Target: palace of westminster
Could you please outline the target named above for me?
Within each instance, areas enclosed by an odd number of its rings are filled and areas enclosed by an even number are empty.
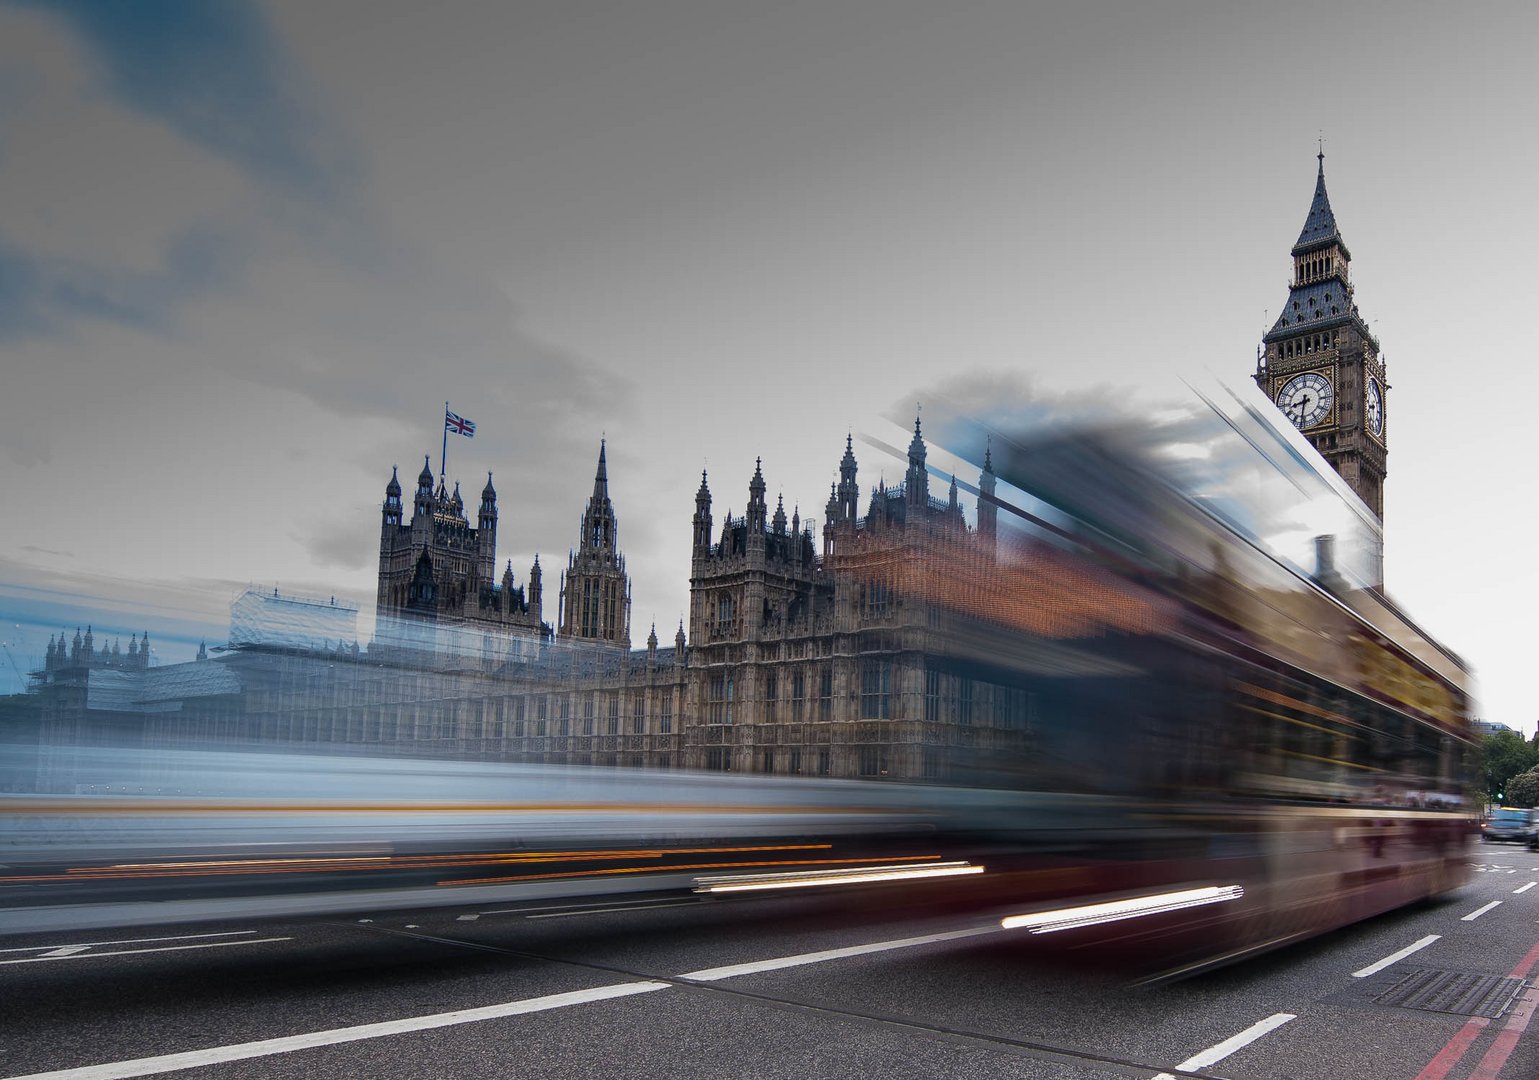
[[[382,502],[375,638],[365,649],[347,639],[355,612],[337,604],[250,593],[236,604],[229,648],[186,664],[150,666],[148,640],[97,650],[90,633],[50,641],[44,668],[33,675],[39,733],[51,745],[100,743],[152,747],[303,744],[514,761],[859,777],[942,779],[952,764],[1026,746],[1039,704],[1037,694],[992,680],[966,657],[978,651],[936,605],[927,567],[951,566],[950,588],[999,577],[996,476],[986,451],[970,522],[953,476],[944,498],[932,494],[926,444],[916,418],[903,483],[861,491],[852,440],[847,437],[816,540],[812,522],[769,506],[761,464],[755,463],[744,516],[713,516],[713,495],[703,472],[692,518],[689,614],[665,647],[653,627],[642,648],[631,649],[630,590],[602,444],[577,543],[562,574],[550,623],[538,557],[520,586],[509,563],[497,574],[497,496],[489,474],[472,523],[458,488],[424,464],[408,505],[393,473]],[[1353,303],[1348,252],[1326,196],[1322,156],[1313,201],[1293,252],[1293,274],[1284,311],[1263,338],[1255,381],[1375,515],[1381,516],[1386,463],[1386,376],[1378,345]],[[1076,589],[1057,567],[1030,580],[1032,614],[1052,637],[1101,632],[1138,617],[1091,581]],[[40,788],[69,783],[39,765]]]

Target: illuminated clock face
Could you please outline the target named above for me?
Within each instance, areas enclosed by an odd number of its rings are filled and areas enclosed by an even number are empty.
[[[1277,405],[1297,428],[1305,430],[1319,425],[1329,417],[1334,399],[1334,391],[1329,381],[1321,373],[1309,372],[1294,376],[1283,386],[1276,399]]]
[[[1376,378],[1369,377],[1367,384],[1366,401],[1366,418],[1369,431],[1376,436],[1382,435],[1384,416],[1382,390]]]

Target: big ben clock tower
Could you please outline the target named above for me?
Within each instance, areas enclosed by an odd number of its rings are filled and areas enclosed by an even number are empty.
[[[1379,345],[1355,306],[1349,274],[1350,253],[1340,234],[1326,192],[1321,151],[1316,186],[1304,227],[1292,249],[1293,273],[1288,299],[1280,316],[1264,336],[1255,381],[1379,519],[1383,519],[1383,483],[1387,473],[1387,382]]]

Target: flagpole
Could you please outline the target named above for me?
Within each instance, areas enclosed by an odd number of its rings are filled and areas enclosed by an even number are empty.
[[[440,461],[441,469],[441,486],[446,480],[446,458],[449,404],[447,400],[445,403],[445,413],[443,427],[443,442]]]

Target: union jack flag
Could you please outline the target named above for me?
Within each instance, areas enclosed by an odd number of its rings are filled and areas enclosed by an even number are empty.
[[[467,437],[473,437],[475,432],[475,425],[472,421],[446,410],[445,419],[445,430]]]

